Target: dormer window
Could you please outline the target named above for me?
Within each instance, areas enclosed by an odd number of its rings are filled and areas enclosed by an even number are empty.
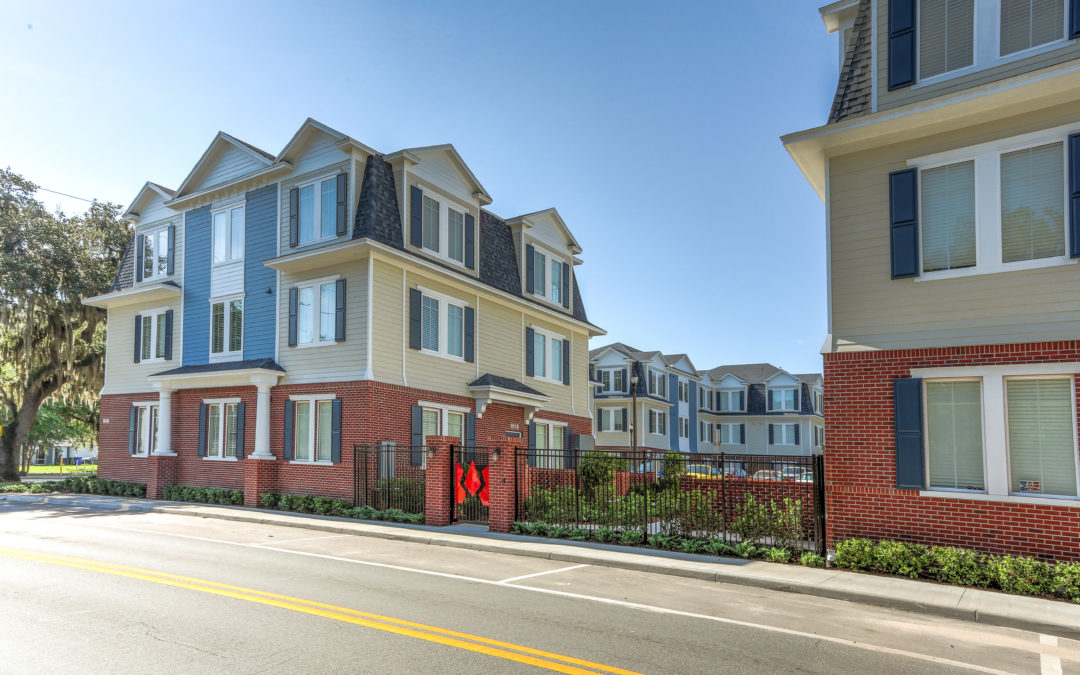
[[[425,192],[422,199],[422,248],[430,252],[460,264],[465,264],[465,215],[464,210],[450,205],[441,197],[437,199]]]
[[[623,369],[606,369],[600,371],[600,376],[602,384],[601,391],[605,393],[620,392],[620,393],[625,391],[623,379]]]
[[[138,274],[138,280],[144,280],[157,279],[171,274],[171,262],[175,227],[169,226],[146,232],[138,237],[136,270]]]
[[[546,262],[546,256],[534,247],[533,252],[533,292],[538,295],[545,296]]]
[[[796,388],[770,388],[767,393],[768,411],[796,411],[798,408],[798,393]]]
[[[666,398],[666,378],[664,373],[650,369],[649,372],[648,393],[662,398]]]
[[[299,243],[306,243],[336,236],[337,182],[336,177],[328,177],[299,187]]]
[[[553,303],[569,308],[569,265],[561,258],[549,252],[544,251],[529,243],[526,247],[526,292],[532,295],[546,299]]]
[[[550,298],[552,302],[558,303],[562,303],[564,290],[563,285],[563,278],[564,274],[563,269],[565,263],[553,259],[551,262],[551,291]]]
[[[717,392],[717,408],[723,412],[741,412],[745,410],[745,392],[741,389],[737,390],[726,390]]]

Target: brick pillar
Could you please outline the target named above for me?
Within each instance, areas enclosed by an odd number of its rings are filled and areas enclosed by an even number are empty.
[[[263,459],[250,455],[243,461],[244,483],[244,507],[258,507],[260,495],[267,492],[273,492],[277,486],[278,462],[272,458]]]
[[[168,455],[152,454],[147,458],[148,464],[146,497],[152,499],[162,499],[165,487],[176,485],[178,481],[178,457],[174,454]]]
[[[524,481],[524,471],[528,468],[524,457],[517,457],[517,449],[525,446],[525,440],[521,438],[507,438],[501,434],[490,438],[488,445],[492,452],[489,473],[489,531],[493,532],[508,533],[516,517],[517,491],[517,483],[519,479]],[[495,457],[495,449],[500,449],[499,456]]]
[[[450,454],[450,446],[461,442],[459,438],[449,437],[429,436],[426,441],[429,449],[434,448],[434,453],[428,452],[425,476],[425,524],[435,526],[447,526],[451,524],[452,492],[452,470]]]

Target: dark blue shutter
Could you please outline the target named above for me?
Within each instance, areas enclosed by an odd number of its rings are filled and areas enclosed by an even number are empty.
[[[420,188],[416,186],[410,186],[410,244],[421,248],[423,239],[423,223],[422,219],[423,199],[423,194]]]
[[[766,408],[768,412],[774,410],[774,398],[772,393],[767,387],[765,392],[766,396]]]
[[[341,462],[341,443],[342,421],[342,399],[336,397],[332,402],[331,448],[331,462],[336,464]]]
[[[347,233],[348,213],[348,173],[342,173],[337,175],[336,180],[337,203],[336,204],[336,234],[339,236]]]
[[[565,308],[570,308],[570,296],[571,292],[570,283],[570,264],[562,264],[562,303]]]
[[[292,460],[293,456],[293,445],[294,441],[293,434],[293,427],[295,406],[293,400],[285,400],[284,405],[283,438],[283,445],[282,456],[284,460]]]
[[[536,427],[535,423],[529,423],[528,428],[528,456],[527,461],[528,465],[535,467],[537,464],[536,443]]]
[[[768,426],[768,441],[769,445],[774,445],[774,425],[770,423],[766,426]]]
[[[297,346],[298,296],[298,289],[294,287],[289,289],[288,327],[288,346]]]
[[[629,391],[630,384],[628,377],[628,371],[625,367],[621,371],[622,375],[622,379],[623,387],[620,391]]]
[[[622,419],[622,431],[629,431],[629,426],[628,409],[624,407],[621,409]]]
[[[168,226],[168,233],[167,266],[167,275],[174,275],[174,261],[175,239],[175,233],[176,229],[175,226]]]
[[[133,455],[135,451],[137,431],[137,409],[134,405],[129,408],[129,422],[128,445],[128,454]]]
[[[335,285],[335,341],[340,342],[345,340],[346,296],[346,279],[337,279]]]
[[[915,41],[915,0],[890,0],[888,10],[888,91],[909,86],[915,83],[915,62],[916,58]]]
[[[680,428],[678,400],[678,376],[669,373],[668,378],[668,383],[667,400],[671,402],[668,419],[672,421],[668,428],[670,449],[675,450],[679,450],[680,446]]]
[[[1069,240],[1070,258],[1080,258],[1080,134],[1073,134],[1068,137],[1068,160],[1069,216]],[[1078,11],[1076,5],[1080,4],[1080,0],[1073,0],[1072,19],[1075,29]]]
[[[141,359],[141,316],[137,315],[135,317],[134,342],[134,362],[139,363]]]
[[[471,413],[465,415],[466,430],[465,431],[465,446],[471,448],[475,448],[477,444],[476,441],[476,415]]]
[[[794,444],[799,446],[800,442],[800,424],[796,423],[794,426]]]
[[[474,308],[466,306],[464,309],[464,357],[465,361],[471,363],[475,361],[475,312]]]
[[[465,266],[469,269],[475,269],[475,217],[471,214],[465,214],[465,221],[464,242],[465,250]]]
[[[896,378],[894,382],[894,397],[896,464],[897,488],[902,489],[925,489],[925,480],[923,442],[922,383],[921,378]]]
[[[246,418],[245,403],[241,402],[237,404],[236,435],[236,459],[243,459],[245,454],[244,444],[245,442],[245,430]]]
[[[423,466],[423,455],[425,451],[425,441],[423,433],[422,407],[414,404],[411,408],[411,466]]]
[[[296,247],[299,243],[299,188],[294,187],[290,189],[289,196],[290,211],[289,212],[289,225],[290,247]]]
[[[198,443],[198,457],[206,457],[207,439],[207,404],[200,404],[198,416],[198,433],[197,437]]]
[[[564,385],[570,385],[570,342],[567,338],[562,341],[562,381]]]
[[[409,345],[411,349],[417,350],[421,349],[422,323],[421,319],[422,303],[422,294],[420,290],[414,288],[410,290],[409,317]]]
[[[738,394],[738,402],[740,411],[746,411],[746,401],[745,403],[746,392],[741,390]]]
[[[165,330],[165,348],[164,357],[167,361],[172,359],[173,343],[173,310],[170,309],[166,311]]]
[[[564,438],[563,442],[564,450],[564,468],[571,469],[576,468],[575,453],[573,446],[573,438],[570,426],[566,426],[564,429]]]
[[[891,268],[893,279],[916,277],[919,273],[918,268],[919,255],[918,246],[918,222],[917,169],[912,168],[891,173],[889,177]]]
[[[740,444],[746,444],[746,427],[745,423],[739,424],[740,430]]]
[[[526,328],[526,376],[534,376],[534,330],[531,328]]]
[[[535,291],[534,286],[534,247],[531,245],[526,245],[526,293],[532,293]]]
[[[144,235],[138,235],[136,239],[136,262],[135,277],[136,281],[143,281],[144,253]]]
[[[1069,0],[1069,31],[1070,39],[1074,39],[1080,37],[1080,0]]]

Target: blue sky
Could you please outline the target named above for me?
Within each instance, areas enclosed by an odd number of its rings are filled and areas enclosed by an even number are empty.
[[[219,129],[277,154],[306,116],[313,117],[381,151],[452,142],[495,200],[489,209],[505,217],[556,206],[585,250],[578,272],[590,320],[609,331],[592,346],[616,339],[642,349],[689,353],[698,369],[728,363],[767,361],[794,372],[818,371],[826,326],[824,209],[777,139],[781,134],[824,124],[838,73],[836,35],[827,35],[813,0],[675,2],[536,1],[532,2],[351,2],[73,3],[7,0],[0,24],[0,89],[8,94],[0,118],[0,163],[55,191],[127,204],[146,179],[176,188]],[[79,211],[86,205],[39,192],[45,203]]]

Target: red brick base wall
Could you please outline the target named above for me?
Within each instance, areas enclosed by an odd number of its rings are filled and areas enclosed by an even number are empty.
[[[1063,342],[829,354],[825,355],[825,443],[827,535],[830,545],[844,538],[896,539],[930,544],[963,546],[997,554],[1023,554],[1049,559],[1080,559],[1080,502],[1070,501],[1054,506],[949,498],[922,497],[917,490],[896,489],[893,379],[909,377],[914,368],[1080,361],[1080,341]]]

